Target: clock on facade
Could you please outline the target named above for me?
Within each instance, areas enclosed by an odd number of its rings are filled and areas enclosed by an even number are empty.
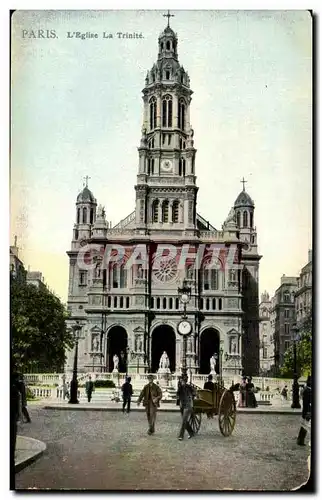
[[[162,170],[166,172],[170,172],[172,169],[172,161],[168,159],[167,160],[163,160],[161,166]]]
[[[181,335],[185,336],[190,334],[192,330],[192,324],[187,320],[182,320],[178,323],[177,327],[178,333]]]

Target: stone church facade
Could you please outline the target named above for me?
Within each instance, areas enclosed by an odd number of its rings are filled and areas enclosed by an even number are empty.
[[[80,372],[104,372],[113,370],[113,355],[119,355],[119,372],[136,373],[156,372],[163,350],[169,355],[171,373],[181,371],[183,340],[176,330],[182,316],[183,307],[179,299],[178,288],[184,284],[192,289],[186,313],[194,328],[187,342],[187,366],[191,373],[210,373],[210,357],[214,354],[217,359],[216,372],[222,370],[223,376],[236,373],[258,374],[259,367],[258,298],[258,276],[260,256],[257,247],[257,233],[254,224],[254,203],[243,187],[220,230],[215,228],[197,212],[196,155],[190,113],[192,93],[188,74],[178,61],[178,37],[168,25],[159,37],[157,61],[147,74],[143,91],[143,120],[135,195],[135,210],[114,227],[109,227],[105,215],[105,210],[97,201],[87,184],[77,198],[75,223],[69,256],[68,327],[78,321],[81,326],[79,345],[78,368]],[[74,351],[69,351],[65,370],[72,371]]]

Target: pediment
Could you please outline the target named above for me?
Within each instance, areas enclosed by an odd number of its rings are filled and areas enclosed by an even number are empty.
[[[235,329],[233,328],[227,332],[227,335],[231,336],[235,336],[239,334],[239,332]]]

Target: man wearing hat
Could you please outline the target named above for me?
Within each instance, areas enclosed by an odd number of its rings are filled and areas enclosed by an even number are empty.
[[[310,432],[311,428],[310,422],[311,420],[311,376],[308,376],[307,380],[306,385],[303,391],[303,399],[302,416],[302,420],[300,429],[297,440],[297,444],[301,446],[305,446],[305,438],[308,431]]]
[[[162,392],[158,384],[153,383],[154,376],[150,373],[147,378],[149,382],[143,388],[138,399],[137,403],[139,406],[143,399],[143,406],[145,407],[149,426],[148,433],[149,435],[154,434],[155,430],[155,424],[157,408],[159,407],[160,401],[162,398]]]
[[[194,436],[193,430],[189,423],[189,419],[191,415],[193,408],[193,400],[195,396],[195,391],[192,385],[188,383],[188,376],[184,373],[181,378],[181,382],[178,388],[177,394],[177,398],[180,402],[180,407],[182,416],[182,420],[181,427],[179,433],[178,439],[183,441],[185,429],[188,431],[188,439]]]

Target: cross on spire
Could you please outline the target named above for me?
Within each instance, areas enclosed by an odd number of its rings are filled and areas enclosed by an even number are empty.
[[[88,175],[83,178],[84,180],[84,187],[86,187],[87,189],[88,185],[88,180],[92,178],[90,177]]]
[[[240,182],[243,183],[243,191],[245,191],[245,183],[249,182],[245,180],[244,177],[243,178]]]
[[[169,23],[170,17],[174,17],[174,15],[171,15],[169,10],[168,9],[168,13],[163,15],[163,17],[167,17],[168,19],[168,26],[167,24],[168,28],[170,26]]]

